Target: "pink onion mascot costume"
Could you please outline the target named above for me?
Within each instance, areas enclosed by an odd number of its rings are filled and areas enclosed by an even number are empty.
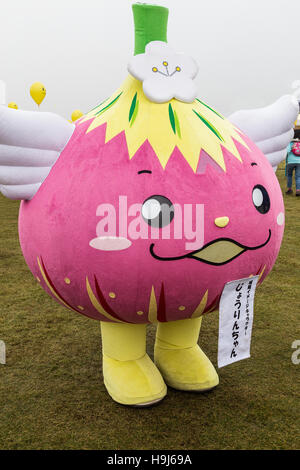
[[[292,134],[292,126],[297,113],[297,104],[291,96],[285,96],[269,107],[256,110],[236,112],[229,121],[197,97],[196,82],[198,67],[192,58],[175,52],[167,43],[166,33],[168,10],[159,6],[136,4],[133,8],[136,32],[135,54],[128,64],[129,76],[114,94],[73,124],[51,113],[27,112],[0,107],[0,191],[9,198],[22,200],[19,221],[20,243],[28,266],[42,287],[63,306],[101,322],[104,383],[114,401],[127,405],[144,406],[163,400],[167,392],[166,384],[179,390],[206,391],[218,385],[218,376],[211,362],[197,344],[202,316],[217,309],[225,283],[259,274],[261,283],[274,265],[281,243],[284,227],[284,209],[280,188],[273,168],[284,158],[284,150]],[[158,324],[153,362],[146,353],[146,326],[150,323]]]

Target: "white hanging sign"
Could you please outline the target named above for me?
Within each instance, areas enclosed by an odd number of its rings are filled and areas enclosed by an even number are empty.
[[[251,277],[233,281],[226,284],[223,291],[220,302],[219,315],[219,331],[218,354],[218,368],[223,367],[227,365],[250,357],[250,350],[252,330],[253,318],[254,296],[259,275]]]

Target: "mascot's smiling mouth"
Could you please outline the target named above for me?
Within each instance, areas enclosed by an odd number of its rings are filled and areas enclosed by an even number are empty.
[[[151,244],[149,249],[152,256],[156,259],[162,261],[172,261],[190,258],[212,265],[218,266],[226,264],[239,256],[246,251],[256,250],[262,248],[267,245],[271,237],[271,231],[269,228],[269,235],[267,239],[263,244],[253,247],[249,247],[241,244],[229,238],[219,238],[210,242],[202,247],[200,250],[193,251],[181,256],[175,257],[161,257],[154,252],[154,243]]]

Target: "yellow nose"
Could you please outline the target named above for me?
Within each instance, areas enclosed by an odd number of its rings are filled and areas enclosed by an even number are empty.
[[[222,228],[227,226],[229,222],[229,218],[226,216],[222,217],[219,217],[215,219],[215,225],[218,227]]]

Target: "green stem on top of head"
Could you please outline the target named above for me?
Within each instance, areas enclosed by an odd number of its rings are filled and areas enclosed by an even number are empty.
[[[154,41],[160,41],[167,42],[167,26],[169,10],[165,7],[140,3],[137,3],[132,5],[135,29],[135,46],[134,55],[145,53],[145,48],[148,43]]]

